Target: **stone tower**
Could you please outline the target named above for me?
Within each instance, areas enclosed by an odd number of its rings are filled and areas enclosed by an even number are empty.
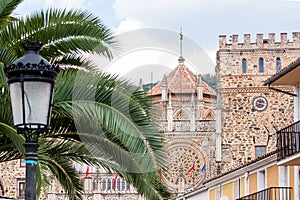
[[[281,38],[279,42],[275,41],[275,33],[270,33],[268,39],[264,39],[262,34],[256,34],[256,41],[252,43],[250,39],[250,34],[244,34],[244,42],[239,42],[238,35],[231,35],[228,43],[226,36],[223,35],[219,36],[219,49],[217,52],[217,59],[216,72],[218,79],[218,95],[221,101],[221,111],[222,115],[221,122],[221,130],[222,139],[221,144],[217,144],[217,149],[222,149],[220,155],[218,155],[220,167],[223,172],[247,162],[274,150],[276,146],[276,140],[275,131],[293,122],[293,97],[270,89],[262,84],[266,79],[279,71],[300,56],[300,33],[292,33],[292,42],[287,39],[287,33],[280,33]],[[277,89],[289,92],[294,92],[291,88],[278,87]]]
[[[152,98],[154,104],[159,112],[159,117],[160,131],[165,132],[166,143],[166,147],[168,158],[168,172],[163,175],[162,179],[173,193],[179,196],[200,186],[203,181],[213,175],[216,167],[215,162],[215,122],[216,116],[215,112],[216,106],[216,92],[202,80],[201,75],[197,75],[190,70],[184,63],[184,59],[181,55],[178,60],[179,62],[178,66],[168,74],[163,76],[163,79],[148,93]]]

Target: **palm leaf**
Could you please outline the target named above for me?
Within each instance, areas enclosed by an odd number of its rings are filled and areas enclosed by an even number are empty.
[[[16,8],[22,1],[23,0],[1,0],[0,3],[0,28],[4,27],[6,25],[11,21],[16,20],[15,18],[11,16],[12,13]]]

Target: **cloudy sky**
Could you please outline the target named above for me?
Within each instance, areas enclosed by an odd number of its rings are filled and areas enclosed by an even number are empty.
[[[211,60],[211,63],[215,63],[215,54],[218,48],[218,35],[226,34],[228,37],[233,34],[238,34],[241,36],[246,33],[252,34],[252,41],[254,42],[256,33],[263,33],[265,38],[268,38],[268,33],[272,32],[276,33],[277,41],[281,32],[287,32],[290,40],[292,32],[300,31],[300,1],[294,0],[25,0],[16,12],[20,15],[31,13],[36,10],[52,7],[77,8],[88,10],[101,18],[105,24],[114,30],[115,34],[132,41],[140,37],[149,37],[149,35],[155,35],[159,38],[156,42],[152,41],[153,49],[143,48],[143,40],[139,41],[140,44],[133,47],[129,47],[115,60],[107,65],[111,69],[119,67],[113,67],[113,64],[120,64],[128,63],[132,66],[148,69],[152,67],[156,69],[165,66],[168,68],[175,68],[178,62],[177,60],[179,52],[179,36],[180,26],[184,35],[183,48],[183,55],[190,64],[200,68],[201,73],[214,72],[214,64],[209,64],[208,62],[200,63],[196,60],[188,56],[202,49]],[[161,43],[171,38],[167,46],[161,46]],[[132,53],[140,53],[140,56],[133,56]],[[202,55],[200,60],[207,60]],[[168,33],[171,37],[165,37]],[[149,56],[142,56],[144,50],[144,54]],[[197,50],[190,50],[195,47]],[[241,42],[244,37],[240,37]]]

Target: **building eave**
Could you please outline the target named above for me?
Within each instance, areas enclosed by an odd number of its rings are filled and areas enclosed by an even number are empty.
[[[272,164],[276,164],[277,162],[277,151],[272,151],[274,152],[270,152],[270,154],[264,157],[256,159],[237,168],[224,174],[206,181],[205,182],[204,184],[206,188],[212,188],[218,185],[223,184],[239,177],[244,176],[245,173],[254,171],[260,169],[260,168],[268,166]]]
[[[272,86],[279,85],[295,85],[300,82],[300,76],[297,75],[300,73],[300,58],[298,58],[298,59],[291,63],[291,64],[284,68],[279,72],[274,75],[265,81],[264,85],[269,86],[274,85]]]

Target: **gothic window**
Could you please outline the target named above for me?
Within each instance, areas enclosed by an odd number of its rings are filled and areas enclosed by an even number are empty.
[[[281,69],[281,61],[279,57],[277,57],[276,60],[276,72],[279,72]]]
[[[107,180],[103,179],[102,184],[102,191],[105,191],[107,189],[106,186],[106,181]]]
[[[204,119],[207,120],[214,120],[215,118],[215,116],[212,110],[208,110],[205,115]]]
[[[125,184],[126,184],[125,180],[122,180],[122,191],[126,190],[125,189]]]
[[[263,73],[264,71],[264,59],[263,58],[259,58],[259,73]]]
[[[266,154],[266,146],[256,146],[255,149],[255,157],[257,158],[262,156]]]
[[[117,183],[116,186],[118,191],[120,191],[120,185],[121,183],[120,179],[117,179]]]
[[[108,179],[107,190],[111,190],[112,188],[112,183],[111,179]]]
[[[127,183],[126,186],[126,190],[130,190],[130,184]]]
[[[96,191],[98,189],[99,179],[94,179],[93,184],[93,191]]]
[[[174,119],[176,120],[189,119],[189,115],[188,112],[183,109],[179,109],[181,110],[177,110],[174,115]]]
[[[246,73],[247,71],[247,62],[245,58],[243,59],[242,60],[242,73]]]

